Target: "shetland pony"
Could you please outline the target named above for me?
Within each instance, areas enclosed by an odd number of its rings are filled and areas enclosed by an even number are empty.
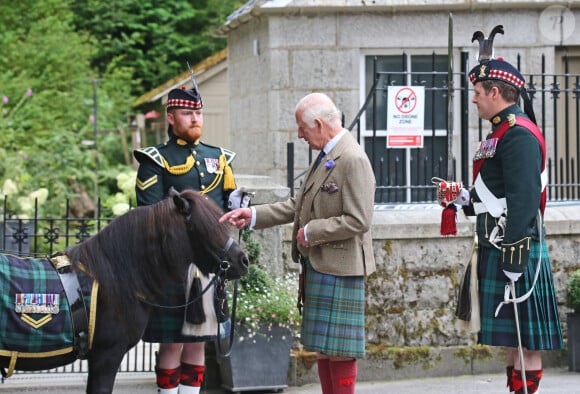
[[[184,281],[190,263],[194,262],[204,274],[214,273],[217,279],[237,279],[247,273],[248,261],[246,254],[232,238],[227,223],[219,223],[221,209],[211,200],[193,190],[186,190],[180,193],[171,190],[169,197],[154,205],[138,207],[115,219],[94,236],[47,259],[21,258],[10,255],[0,255],[0,356],[0,368],[4,376],[10,376],[13,370],[45,370],[70,363],[79,358],[87,358],[89,367],[86,393],[111,393],[119,366],[125,353],[139,341],[147,324],[152,305],[159,305],[165,281]]]

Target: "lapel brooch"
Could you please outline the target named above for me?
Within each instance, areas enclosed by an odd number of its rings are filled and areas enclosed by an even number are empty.
[[[335,163],[332,159],[327,161],[326,160],[325,167],[328,171],[329,170],[333,168],[335,164]]]

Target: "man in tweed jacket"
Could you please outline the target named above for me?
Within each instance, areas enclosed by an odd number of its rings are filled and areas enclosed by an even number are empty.
[[[305,348],[318,353],[318,371],[323,393],[354,393],[357,370],[356,358],[364,357],[365,345],[364,278],[375,271],[375,266],[370,228],[372,223],[375,188],[375,178],[367,155],[350,133],[341,126],[340,113],[330,98],[322,93],[313,93],[304,97],[296,106],[295,114],[299,137],[304,139],[312,149],[322,151],[317,160],[310,167],[303,186],[295,198],[282,202],[237,209],[225,214],[220,221],[227,221],[239,228],[247,226],[258,229],[293,222],[292,255],[293,260],[302,264],[301,297],[303,304],[303,318],[301,330],[301,340]]]

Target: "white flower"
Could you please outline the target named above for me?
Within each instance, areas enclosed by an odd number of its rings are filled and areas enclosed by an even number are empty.
[[[7,196],[14,195],[18,193],[18,188],[16,184],[10,179],[6,179],[2,188],[2,197]]]
[[[34,211],[34,200],[28,196],[26,197],[19,197],[17,200],[20,212],[23,214],[18,216],[21,218],[25,218],[22,216],[30,216]]]
[[[29,195],[30,200],[32,201],[37,200],[39,205],[41,205],[45,203],[47,199],[48,195],[48,189],[44,188],[40,188],[35,191],[31,192]]]
[[[130,205],[127,203],[117,203],[112,206],[112,211],[115,216],[120,216],[124,214],[130,210]]]
[[[132,171],[118,174],[116,178],[118,188],[124,192],[122,193],[129,195],[134,192],[135,185],[136,179],[136,171]]]

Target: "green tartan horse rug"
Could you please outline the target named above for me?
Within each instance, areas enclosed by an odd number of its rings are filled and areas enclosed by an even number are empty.
[[[1,370],[3,377],[10,377],[15,369],[24,370],[49,369],[72,362],[81,356],[90,346],[94,329],[94,315],[96,311],[96,305],[90,305],[92,300],[97,300],[98,284],[82,272],[77,279],[77,273],[72,272],[70,263],[66,255],[56,255],[46,259],[22,258],[12,255],[0,254],[0,366],[8,366],[8,371]]]

